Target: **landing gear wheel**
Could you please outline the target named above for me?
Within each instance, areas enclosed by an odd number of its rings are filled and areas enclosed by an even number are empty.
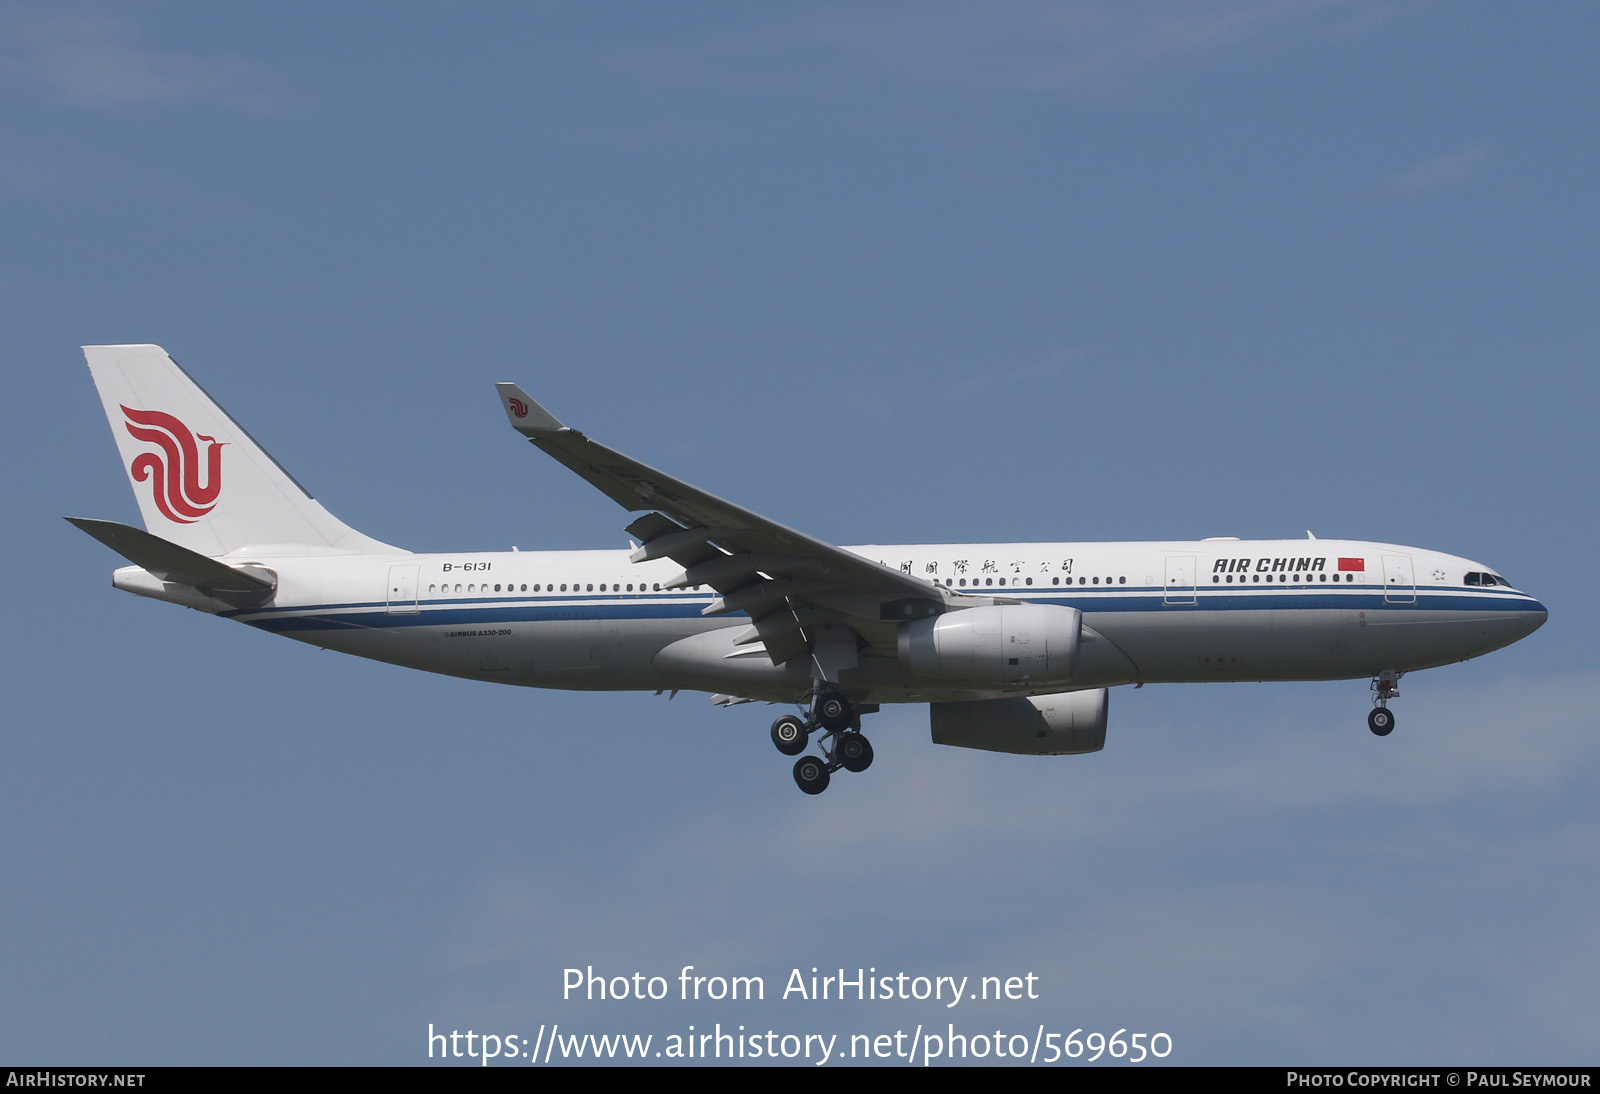
[[[1395,726],[1394,714],[1385,707],[1376,707],[1368,715],[1368,725],[1372,733],[1380,737],[1389,735]]]
[[[808,743],[809,731],[804,721],[795,715],[784,715],[774,721],[771,728],[771,739],[778,750],[785,755],[796,756],[805,751]]]
[[[875,755],[870,742],[859,732],[851,731],[842,734],[837,738],[834,749],[834,757],[844,769],[853,773],[859,773],[869,769]]]
[[[849,702],[840,694],[831,691],[824,693],[818,697],[813,708],[814,719],[821,727],[830,732],[840,732],[849,728],[853,718],[853,712]]]
[[[806,756],[798,760],[794,766],[793,773],[795,781],[800,790],[809,795],[821,794],[829,785],[830,775],[824,761],[818,757]]]

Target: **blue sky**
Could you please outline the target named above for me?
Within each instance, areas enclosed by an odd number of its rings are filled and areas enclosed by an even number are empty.
[[[0,448],[11,474],[0,817],[0,1059],[16,1063],[418,1063],[428,1025],[531,1036],[539,1026],[663,1035],[722,1024],[847,1035],[953,1021],[960,1028],[1164,1030],[1184,1063],[1592,1063],[1595,1058],[1597,673],[1586,555],[1595,541],[1598,182],[1595,14],[1584,6],[1220,2],[1187,4],[387,5],[10,4],[0,15],[0,301],[18,399]],[[360,662],[112,591],[113,556],[59,517],[137,518],[77,345],[162,343],[338,516],[373,536],[414,549],[622,547],[626,514],[506,430],[490,384],[514,379],[570,424],[673,474],[835,543],[1338,536],[1412,544],[1481,559],[1548,603],[1551,621],[1528,641],[1479,661],[1406,678],[1392,738],[1366,733],[1367,682],[1159,687],[1113,693],[1107,750],[1092,757],[1029,760],[935,748],[919,706],[874,716],[875,768],[805,799],[766,737],[769,707],[712,708],[706,699],[505,690]],[[972,1007],[775,1000],[792,967],[971,976],[1038,974],[1041,999]],[[563,968],[673,976],[682,967],[767,979],[758,1005],[562,1001]]]

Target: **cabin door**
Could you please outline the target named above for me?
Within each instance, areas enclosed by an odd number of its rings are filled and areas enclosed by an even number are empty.
[[[1416,594],[1411,557],[1404,555],[1384,555],[1383,560],[1385,602],[1395,604],[1410,604],[1416,602]]]
[[[1166,565],[1164,589],[1164,605],[1173,606],[1192,606],[1196,604],[1195,555],[1173,555],[1166,558]]]
[[[388,578],[387,612],[392,615],[399,614],[415,614],[419,612],[417,589],[420,566],[416,564],[398,564],[390,566]]]

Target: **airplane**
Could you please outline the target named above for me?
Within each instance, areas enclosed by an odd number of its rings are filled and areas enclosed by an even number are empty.
[[[515,431],[637,517],[626,528],[633,550],[416,553],[369,538],[331,515],[157,345],[83,347],[145,526],[66,517],[131,563],[113,572],[115,588],[204,611],[307,643],[389,663],[464,678],[539,688],[711,692],[718,706],[760,701],[796,706],[771,724],[771,741],[794,762],[794,782],[807,794],[821,794],[836,771],[865,772],[875,755],[860,722],[886,703],[927,703],[935,744],[1028,755],[1086,754],[1104,748],[1112,686],[1209,681],[1371,680],[1370,731],[1386,737],[1396,724],[1389,706],[1405,673],[1477,657],[1517,641],[1545,623],[1547,608],[1485,564],[1434,551],[1382,543],[1323,539],[1100,543],[1017,543],[832,546],[641,464],[563,424],[513,383],[497,384],[502,408]]]

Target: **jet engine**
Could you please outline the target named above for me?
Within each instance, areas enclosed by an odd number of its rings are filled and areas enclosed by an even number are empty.
[[[938,702],[930,704],[931,739],[936,744],[1024,755],[1065,755],[1095,752],[1104,748],[1107,723],[1108,690],[1103,688],[1059,694],[980,701]]]
[[[903,624],[898,632],[898,655],[901,666],[911,672],[982,687],[1033,686],[1055,683],[1068,684],[1076,674],[1082,625],[1081,611],[1073,607],[1023,604],[985,606],[959,610]]]

